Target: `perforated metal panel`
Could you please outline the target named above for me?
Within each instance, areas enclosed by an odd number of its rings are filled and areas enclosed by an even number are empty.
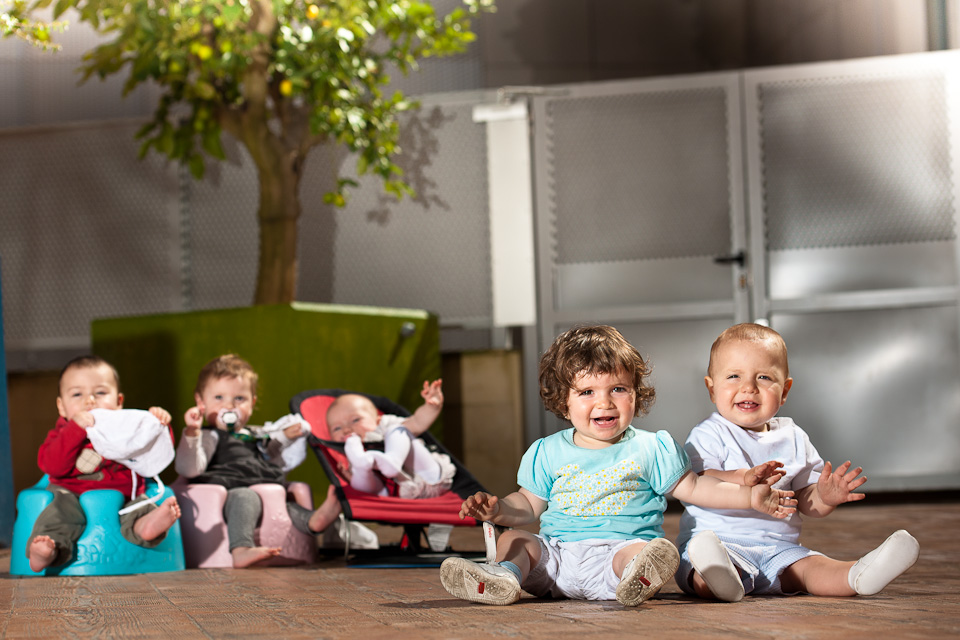
[[[363,177],[345,209],[305,215],[301,228],[304,243],[324,247],[333,232],[337,250],[332,257],[308,248],[302,252],[301,274],[314,269],[307,263],[314,260],[332,267],[331,302],[426,309],[438,313],[443,323],[489,324],[492,314],[485,130],[471,120],[472,103],[428,105],[404,118],[401,143],[403,155],[400,163],[417,196],[399,201],[383,192],[379,178]],[[310,292],[318,289],[317,298],[322,294],[323,282],[313,285],[305,276],[299,288],[305,299],[314,299]],[[349,171],[352,160],[342,159]]]
[[[547,110],[553,211],[556,230],[556,262],[560,264],[587,262],[691,257],[726,253],[730,246],[729,202],[730,195],[726,117],[726,92],[721,87],[550,100]]]
[[[56,41],[63,46],[59,52],[45,51],[13,38],[3,39],[0,46],[0,129],[15,127],[148,116],[154,111],[158,94],[156,87],[143,85],[124,98],[122,92],[126,75],[101,80],[95,76],[83,84],[78,84],[82,76],[78,71],[86,52],[105,41],[86,24],[79,21],[75,12],[71,9],[63,16],[69,27],[65,31],[55,34]]]
[[[790,369],[795,381],[783,413],[791,416],[807,431],[823,457],[837,463],[848,459],[863,467],[870,481],[863,487],[868,490],[956,486],[960,463],[960,434],[956,419],[960,410],[960,369],[957,358],[960,348],[957,336],[958,316],[956,306],[838,312],[834,313],[777,314],[774,325],[784,336],[790,349]]]
[[[159,94],[157,87],[144,87],[122,100],[122,77],[76,85],[82,54],[103,40],[77,20],[60,38],[65,50],[52,55],[7,38],[0,45],[0,121],[2,153],[5,216],[0,221],[0,243],[7,294],[7,347],[27,357],[13,357],[13,367],[36,361],[32,353],[57,347],[84,348],[92,317],[243,306],[253,301],[258,251],[256,172],[244,149],[224,135],[229,161],[208,164],[207,178],[199,182],[153,153],[140,163],[133,134],[143,121],[117,128],[98,122],[110,117],[151,117]],[[364,178],[348,210],[336,212],[321,202],[341,166],[349,174],[356,161],[335,149],[314,149],[305,166],[302,187],[299,300],[428,308],[440,314],[441,322],[488,327],[491,315],[483,127],[470,122],[470,105],[480,98],[450,112],[415,115],[402,143],[409,153],[403,163],[420,197],[397,206],[384,193],[379,179]],[[475,44],[457,57],[425,60],[419,70],[406,77],[397,73],[388,92],[399,89],[409,94],[475,89],[482,83],[483,65],[480,49]],[[86,252],[95,264],[68,269],[70,247],[48,239],[74,224],[56,217],[73,206],[98,212],[85,223],[74,217],[85,250],[86,236],[108,238],[111,260]],[[378,263],[355,258],[369,244],[383,255]],[[442,0],[434,4],[439,14],[453,10],[458,0]],[[347,256],[338,264],[333,256],[342,236]],[[42,236],[45,261],[39,268],[33,263]],[[41,124],[56,126],[48,131],[10,129]],[[89,121],[82,129],[64,129],[59,123]]]
[[[754,314],[769,319],[788,341],[794,385],[784,411],[806,429],[824,457],[835,462],[851,458],[871,479],[866,489],[949,487],[960,485],[960,438],[953,427],[960,421],[960,358],[957,283],[957,124],[960,111],[957,51],[932,54],[761,70],[745,73],[751,227],[762,230],[751,239],[752,250],[767,257],[754,267]]]
[[[763,177],[768,249],[775,250],[950,240],[954,238],[949,126],[944,74],[920,71],[913,75],[895,76],[852,75],[763,83],[759,88],[763,144]]]
[[[171,241],[178,233],[178,188],[176,171],[155,157],[137,162],[137,145],[133,139],[138,124],[0,135],[0,190],[3,194],[3,214],[0,218],[0,254],[2,258],[7,348],[52,348],[87,345],[91,318],[149,313],[179,309],[179,246]]]
[[[181,172],[184,211],[182,235],[184,245],[183,281],[186,304],[192,309],[210,309],[249,306],[254,298],[259,250],[259,232],[257,215],[259,192],[256,170],[245,149],[225,134],[223,140],[228,159],[223,163],[208,162],[206,175],[202,181],[194,181],[186,171]]]
[[[747,308],[728,266],[714,266],[714,257],[728,255],[745,246],[742,213],[739,140],[739,78],[735,73],[639,81],[551,87],[547,96],[535,98],[537,197],[541,325],[550,328],[557,322],[657,316],[667,313],[662,305],[685,305],[682,314],[734,316]]]
[[[747,310],[743,288],[734,285],[740,266],[714,264],[714,259],[744,247],[741,159],[739,147],[739,77],[733,73],[706,76],[552,88],[549,96],[536,99],[536,135],[540,247],[541,353],[563,329],[578,323],[612,323],[653,362],[658,400],[651,415],[634,421],[641,428],[668,429],[680,440],[709,404],[702,387],[705,354],[716,333]],[[555,418],[547,418],[543,428],[548,433],[562,426]]]

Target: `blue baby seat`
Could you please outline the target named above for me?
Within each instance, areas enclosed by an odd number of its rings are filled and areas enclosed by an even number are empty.
[[[119,491],[106,489],[88,491],[80,495],[80,504],[87,517],[87,526],[77,543],[75,556],[71,562],[55,567],[49,567],[40,573],[31,571],[25,549],[36,519],[54,497],[45,488],[50,480],[45,474],[37,484],[20,492],[17,499],[17,517],[15,522],[11,550],[10,574],[26,576],[73,576],[116,575],[169,572],[186,569],[179,521],[175,522],[159,545],[151,549],[132,544],[121,535],[118,512],[124,503],[124,497]],[[148,495],[155,494],[159,486],[152,480],[146,482]],[[174,494],[170,487],[165,487],[161,502]]]

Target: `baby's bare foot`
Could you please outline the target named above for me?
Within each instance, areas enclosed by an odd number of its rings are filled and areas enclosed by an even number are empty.
[[[244,568],[266,559],[279,555],[281,551],[281,547],[237,547],[231,551],[234,568]]]
[[[319,533],[325,530],[339,515],[342,510],[336,495],[334,486],[331,485],[328,490],[327,497],[322,505],[318,509],[314,511],[308,521],[308,526],[311,531],[315,533]]]
[[[57,554],[55,542],[49,537],[44,535],[38,535],[30,542],[28,554],[30,567],[33,572],[40,572],[51,564],[55,558]]]
[[[152,541],[168,530],[181,516],[181,510],[175,497],[171,496],[162,503],[155,509],[138,519],[134,526],[135,533],[145,541]]]

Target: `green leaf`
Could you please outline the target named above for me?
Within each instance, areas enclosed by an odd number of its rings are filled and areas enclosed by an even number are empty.
[[[195,154],[188,159],[188,167],[191,174],[194,178],[198,180],[202,179],[205,171],[204,161],[201,155]]]
[[[212,100],[216,95],[216,90],[210,83],[202,80],[196,82],[194,86],[197,96],[204,100]]]
[[[205,151],[214,157],[221,160],[226,158],[220,139],[220,131],[219,127],[208,126],[203,132],[202,137],[202,145]]]
[[[154,151],[180,161],[199,179],[204,173],[205,158],[225,159],[221,129],[234,136],[271,172],[265,148],[307,149],[319,143],[339,145],[356,153],[358,174],[372,173],[382,179],[384,191],[400,196],[413,194],[395,160],[400,152],[398,115],[417,104],[398,92],[386,98],[383,93],[394,70],[413,74],[424,57],[454,55],[474,40],[470,20],[481,12],[493,10],[493,0],[460,0],[439,16],[436,6],[449,4],[425,0],[270,0],[263,5],[277,22],[271,33],[256,33],[253,0],[29,0],[29,10],[47,8],[58,16],[65,12],[93,28],[100,43],[85,53],[79,71],[84,79],[119,75],[125,93],[147,82],[157,84],[159,97],[152,121],[137,131],[141,155]],[[346,191],[359,185],[337,175],[337,188],[323,200],[337,207],[346,204]],[[288,117],[295,112],[308,120],[310,127],[289,126],[302,119]],[[290,97],[277,94],[283,79],[289,80]]]

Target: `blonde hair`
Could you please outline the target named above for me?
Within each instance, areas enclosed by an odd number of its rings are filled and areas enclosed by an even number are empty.
[[[376,416],[379,411],[373,401],[365,395],[354,393],[346,393],[338,396],[331,402],[327,409],[326,416],[329,417],[330,413],[349,402],[356,402],[363,410],[370,411]]]
[[[787,348],[784,340],[780,334],[771,328],[763,325],[752,323],[742,323],[730,327],[723,331],[714,342],[711,348],[707,371],[708,375],[712,376],[714,362],[721,347],[730,342],[746,342],[763,343],[772,350],[782,363],[785,375],[789,378],[789,370]]]
[[[578,375],[612,374],[622,372],[631,376],[636,405],[636,416],[647,412],[654,402],[655,390],[645,380],[651,372],[651,367],[617,329],[604,325],[577,326],[559,335],[541,358],[539,365],[539,377],[540,395],[546,409],[561,418],[565,418],[568,411],[567,400],[570,389],[574,388]]]
[[[195,393],[202,396],[204,389],[211,380],[236,377],[249,381],[252,395],[256,396],[257,391],[258,375],[249,363],[235,354],[225,354],[210,361],[200,371],[195,389]]]

